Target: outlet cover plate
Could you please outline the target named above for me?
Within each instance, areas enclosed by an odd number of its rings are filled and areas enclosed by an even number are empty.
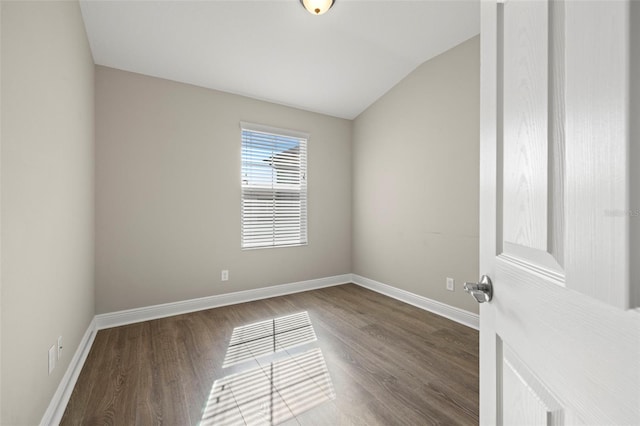
[[[49,348],[48,353],[48,372],[50,375],[55,368],[56,364],[56,353],[57,355],[56,345],[53,345]]]
[[[447,277],[446,280],[446,289],[450,291],[454,291],[455,289],[455,280],[452,278]]]
[[[63,343],[62,336],[59,336],[57,342],[57,358],[60,359],[62,355],[63,345]]]
[[[227,270],[222,270],[221,273],[221,281],[228,281],[229,279],[229,271]]]

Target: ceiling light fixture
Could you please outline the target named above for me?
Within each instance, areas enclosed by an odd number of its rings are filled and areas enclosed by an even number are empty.
[[[314,15],[319,15],[323,14],[329,10],[334,4],[335,0],[300,0],[300,2],[307,11]]]

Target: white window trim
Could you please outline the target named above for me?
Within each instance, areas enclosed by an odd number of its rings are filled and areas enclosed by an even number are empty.
[[[259,246],[243,246],[243,242],[244,238],[243,233],[243,225],[241,225],[241,239],[240,244],[242,250],[274,249],[279,248],[304,246],[308,245],[308,225],[309,221],[308,204],[308,162],[308,145],[310,137],[310,133],[296,130],[280,128],[266,125],[248,122],[240,121],[240,136],[242,141],[242,131],[248,131],[257,132],[301,139],[305,139],[305,152],[306,156],[305,165],[305,197],[306,201],[305,214],[305,238],[304,242],[289,244],[283,244]],[[244,198],[242,194],[243,190],[241,185],[241,223],[244,219]],[[242,152],[241,154],[241,169],[242,167]],[[242,151],[242,142],[241,144]]]
[[[278,135],[291,137],[305,139],[309,142],[310,133],[300,131],[269,126],[261,124],[240,121],[240,126],[241,130],[246,130],[259,132],[276,134]]]

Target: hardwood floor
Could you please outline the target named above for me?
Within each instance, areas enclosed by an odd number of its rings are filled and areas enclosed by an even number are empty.
[[[62,419],[62,425],[230,425],[243,424],[334,425],[344,424],[419,425],[433,424],[464,425],[478,424],[478,331],[352,284],[334,287],[150,321],[99,331]]]

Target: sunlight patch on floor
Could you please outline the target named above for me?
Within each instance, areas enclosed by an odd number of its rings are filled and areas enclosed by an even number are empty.
[[[228,375],[215,381],[200,424],[204,426],[215,425],[229,426],[241,424],[254,425],[274,425],[282,423],[310,409],[335,398],[335,393],[322,351],[317,346],[307,350],[287,352],[287,349],[307,344],[311,347],[317,339],[307,311],[244,326],[234,329],[224,363],[223,368],[251,359],[259,366],[237,373]]]
[[[263,355],[270,354],[317,340],[315,333],[310,321],[307,311],[234,328],[223,364],[223,369],[243,361],[256,358]]]

